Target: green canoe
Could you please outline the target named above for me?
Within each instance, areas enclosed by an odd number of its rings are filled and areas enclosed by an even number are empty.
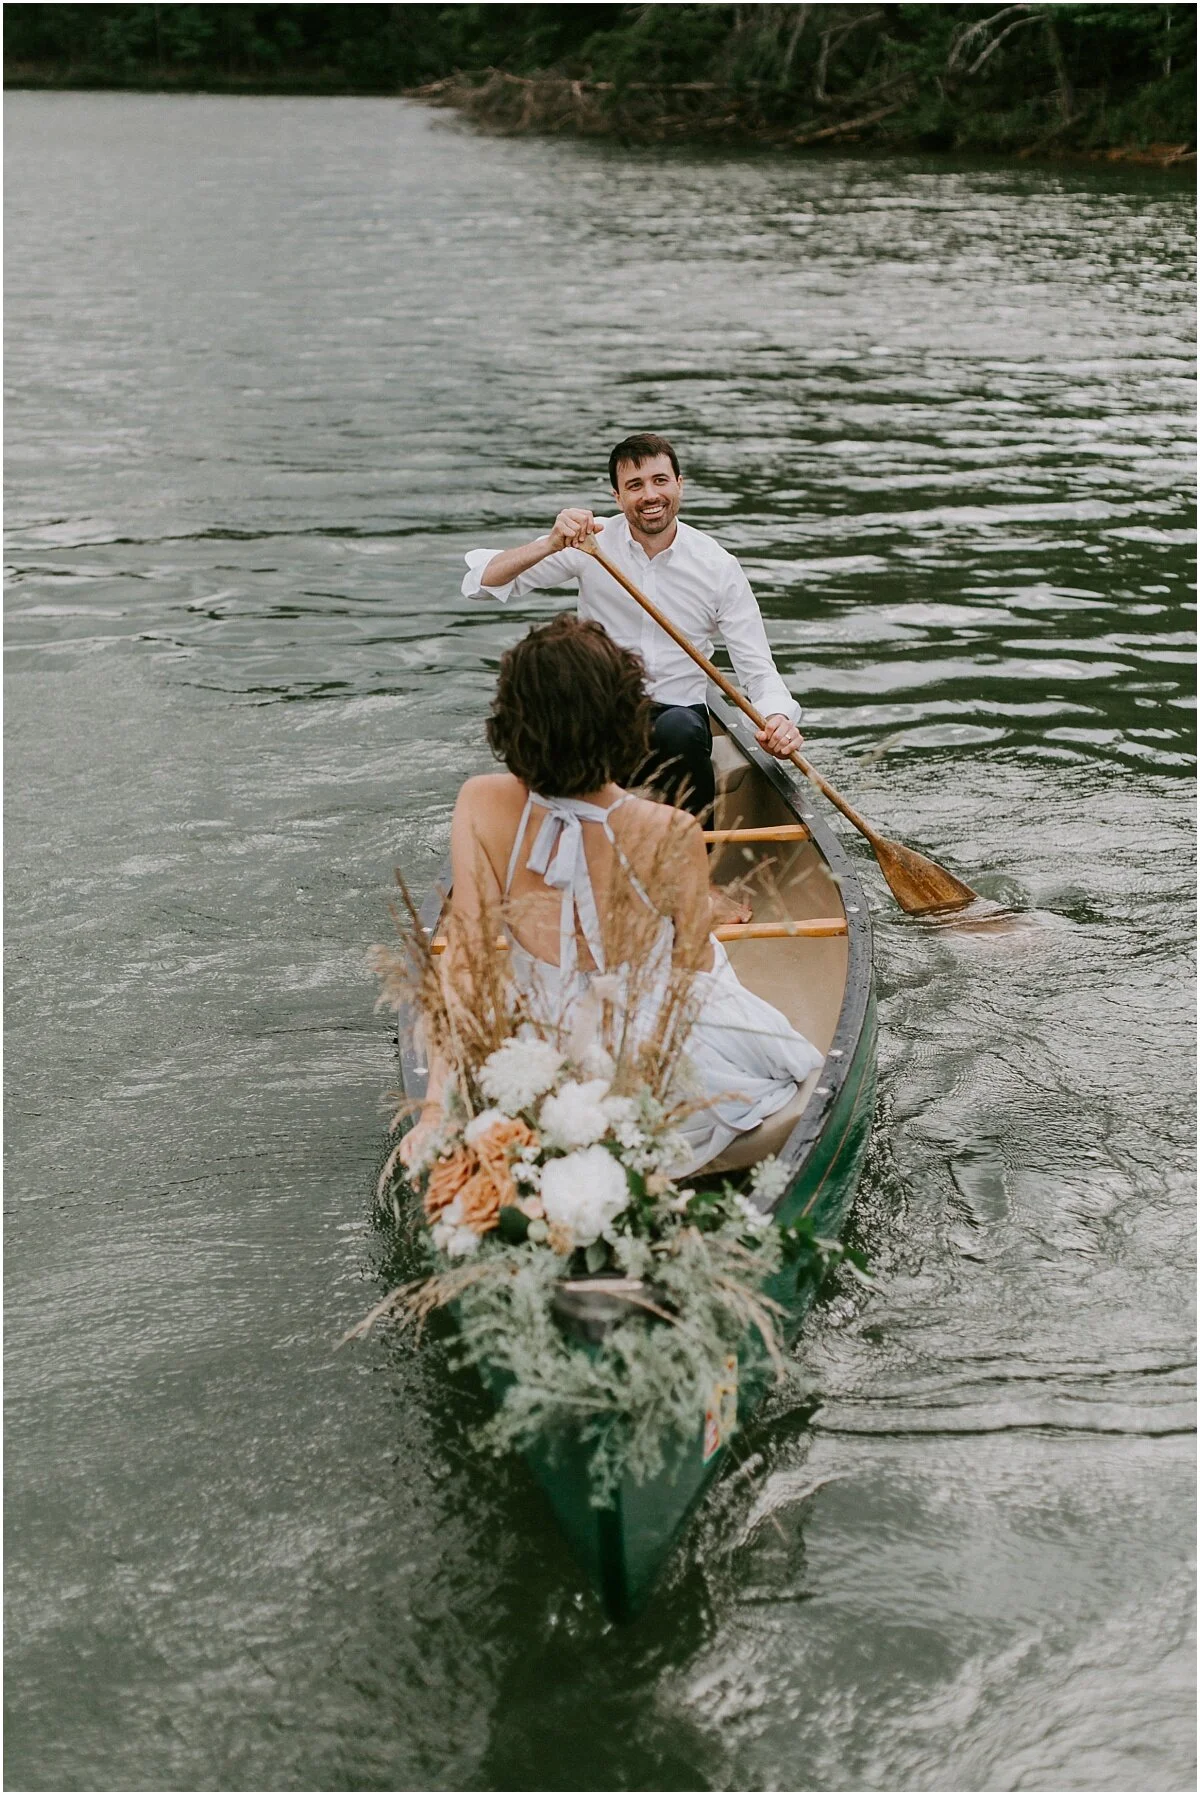
[[[826,1054],[825,1062],[784,1110],[738,1141],[703,1173],[734,1177],[772,1153],[789,1169],[789,1182],[773,1213],[784,1223],[811,1216],[822,1235],[838,1235],[856,1191],[874,1108],[876,1043],[870,918],[857,878],[830,829],[814,812],[810,794],[760,750],[741,715],[710,689],[717,795],[713,850],[712,876],[719,883],[742,878],[754,888],[754,922],[749,929],[720,931],[741,983],[765,997]],[[692,1441],[669,1449],[664,1471],[644,1484],[627,1477],[607,1507],[591,1505],[587,1451],[562,1433],[526,1454],[563,1531],[613,1620],[628,1621],[643,1607],[660,1570],[726,1458],[734,1411],[743,1424],[764,1393],[767,1378],[761,1355],[748,1340],[737,1365],[717,1381]],[[627,1311],[621,1298],[605,1293],[602,1279],[563,1285],[558,1309],[564,1329],[588,1352]],[[412,1016],[401,1011],[399,1037],[403,1090],[410,1099],[424,1096],[426,1072],[412,1046]],[[811,1283],[782,1275],[767,1290],[785,1308],[793,1334],[814,1294]],[[430,899],[421,920],[433,931],[443,908],[448,881]]]

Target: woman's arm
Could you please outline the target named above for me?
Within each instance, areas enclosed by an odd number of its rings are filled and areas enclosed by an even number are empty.
[[[404,1137],[399,1148],[399,1158],[405,1168],[409,1169],[424,1158],[428,1141],[437,1129],[442,1118],[442,1103],[449,1072],[447,1063],[439,1051],[435,1050],[430,1053],[429,1073],[426,1098],[421,1103],[419,1116],[413,1128]]]
[[[488,813],[481,789],[487,778],[468,779],[460,791],[452,817],[450,849],[452,890],[447,926],[448,945],[446,964],[455,991],[461,989],[464,971],[464,954],[474,945],[491,945],[486,930],[494,927],[503,901],[499,877],[485,846],[485,819]]]
[[[452,1024],[471,1011],[477,1001],[470,969],[479,951],[490,950],[501,900],[499,881],[477,832],[480,808],[474,780],[466,782],[456,802],[451,825],[451,899],[447,921],[447,949],[438,967]],[[445,1090],[452,1077],[452,1068],[441,1050],[431,1048],[428,1085],[419,1120],[401,1144],[400,1159],[407,1168],[420,1159],[430,1137],[440,1123]]]

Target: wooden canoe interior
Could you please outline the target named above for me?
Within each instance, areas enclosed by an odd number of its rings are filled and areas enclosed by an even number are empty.
[[[833,937],[731,941],[726,949],[742,983],[781,1010],[824,1053],[831,1045],[844,998],[848,958],[847,937]],[[840,889],[813,841],[720,845],[714,849],[710,865],[716,884],[745,879],[752,893],[755,921],[767,922],[845,915]],[[731,738],[714,730],[714,761],[717,777],[716,829],[793,824],[796,817],[784,798],[743,755]]]
[[[725,945],[740,982],[776,1007],[826,1055],[831,1046],[844,1000],[848,961],[848,938],[844,936],[731,941]],[[721,845],[714,848],[709,867],[717,885],[744,880],[752,898],[756,923],[846,915],[840,889],[813,841]],[[714,720],[713,757],[717,789],[715,829],[777,827],[795,822],[795,814],[785,799]],[[782,1148],[822,1075],[813,1073],[791,1103],[758,1128],[736,1140],[706,1171],[723,1172],[743,1168]]]

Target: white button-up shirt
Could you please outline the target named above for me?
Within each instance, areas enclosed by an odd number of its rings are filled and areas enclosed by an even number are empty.
[[[596,540],[601,551],[671,619],[707,658],[711,658],[714,637],[720,636],[728,650],[737,679],[762,715],[781,714],[796,724],[802,712],[775,668],[759,608],[747,579],[736,559],[711,537],[679,520],[672,545],[650,558],[634,538],[624,515],[604,520]],[[460,588],[465,597],[491,597],[503,602],[531,591],[578,582],[580,616],[598,621],[615,641],[640,655],[646,667],[651,699],[664,705],[697,705],[706,702],[706,676],[687,655],[587,552],[570,547],[550,555],[511,582],[495,587],[483,585],[482,572],[498,549],[482,548],[467,553],[468,572]]]

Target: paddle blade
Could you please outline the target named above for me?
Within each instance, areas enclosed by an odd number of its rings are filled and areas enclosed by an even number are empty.
[[[943,868],[915,851],[888,839],[872,834],[870,841],[880,868],[900,907],[910,914],[961,909],[976,900],[977,895],[970,887]]]

